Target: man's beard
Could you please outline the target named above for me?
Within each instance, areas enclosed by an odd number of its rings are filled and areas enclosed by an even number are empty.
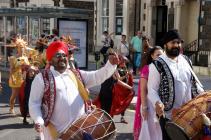
[[[170,49],[166,48],[166,54],[171,57],[177,57],[180,53],[180,48],[178,47],[176,48],[172,48]]]

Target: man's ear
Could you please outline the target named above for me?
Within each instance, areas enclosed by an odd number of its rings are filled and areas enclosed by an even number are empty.
[[[167,46],[168,45],[164,44],[164,50],[166,50]]]

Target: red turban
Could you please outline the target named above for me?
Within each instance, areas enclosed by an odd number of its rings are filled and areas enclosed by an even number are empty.
[[[46,51],[46,56],[48,61],[50,61],[55,54],[59,51],[61,50],[64,51],[65,54],[68,55],[68,48],[66,44],[60,41],[55,41],[51,43],[48,47]]]

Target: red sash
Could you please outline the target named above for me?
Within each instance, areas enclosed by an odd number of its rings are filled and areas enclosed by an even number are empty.
[[[49,123],[49,121],[52,115],[54,109],[56,96],[56,91],[55,80],[53,75],[51,71],[49,70],[51,69],[46,69],[42,71],[41,72],[43,77],[44,83],[44,93],[41,106],[42,115],[44,120],[44,124],[46,127]]]

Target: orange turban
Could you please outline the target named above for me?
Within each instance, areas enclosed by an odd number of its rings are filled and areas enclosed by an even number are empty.
[[[51,43],[48,47],[46,51],[46,56],[48,61],[50,61],[55,54],[59,51],[61,50],[64,51],[65,54],[68,55],[68,48],[66,44],[60,41],[55,41]]]

